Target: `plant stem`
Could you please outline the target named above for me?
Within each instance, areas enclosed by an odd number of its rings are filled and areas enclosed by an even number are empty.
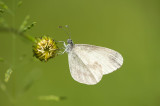
[[[10,30],[10,32],[12,36],[12,64],[11,68],[15,70],[16,70],[15,68],[16,64],[15,66],[16,62],[15,64],[16,60],[15,62],[16,52],[16,37],[14,32],[13,34]],[[14,100],[16,99],[16,72],[14,72],[13,82],[12,89],[13,87],[12,92]],[[15,0],[12,0],[12,8],[13,12],[12,17],[12,27],[15,28],[15,9],[16,11],[15,6]],[[14,102],[13,105],[15,105]]]
[[[24,34],[23,32],[19,32],[19,31],[13,28],[0,27],[0,32],[10,32],[14,33],[15,36],[18,35],[23,37],[28,40],[32,42],[35,42],[35,38],[30,35]]]

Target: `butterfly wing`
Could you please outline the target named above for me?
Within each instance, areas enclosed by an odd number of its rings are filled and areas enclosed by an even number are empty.
[[[84,44],[75,44],[72,50],[72,52],[74,52],[77,56],[82,61],[86,68],[90,69],[91,72],[94,72],[96,68],[96,70],[96,71],[102,71],[104,76],[105,73],[106,74],[110,73],[121,67],[123,63],[123,58],[120,53],[117,52],[111,49],[103,47],[96,46],[92,45]],[[98,66],[99,68],[99,70],[96,67]],[[73,71],[75,70],[73,69],[72,69]],[[91,67],[93,68],[90,68]]]
[[[86,84],[91,85],[98,83],[101,79],[103,75],[102,68],[98,63],[91,64],[87,63],[89,64],[85,64],[79,56],[80,56],[79,52],[77,56],[77,52],[73,49],[73,50],[69,52],[68,57],[69,62],[69,66],[71,74],[71,76],[72,76],[74,80],[78,81],[78,82]]]

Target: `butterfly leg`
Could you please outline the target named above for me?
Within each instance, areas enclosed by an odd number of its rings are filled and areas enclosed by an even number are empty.
[[[59,41],[57,42],[62,42],[65,48],[62,49],[65,49],[62,53],[62,51],[58,54],[62,54],[61,55],[65,53],[66,51],[66,48],[67,46],[64,41]]]
[[[62,42],[65,48],[67,47],[67,46],[64,41],[59,41],[57,42]]]

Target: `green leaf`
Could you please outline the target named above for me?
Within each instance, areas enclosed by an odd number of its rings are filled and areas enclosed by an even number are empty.
[[[20,32],[22,32],[24,28],[25,28],[27,24],[29,19],[31,18],[29,17],[31,16],[27,15],[24,20],[19,29]]]
[[[25,31],[29,30],[36,25],[36,22],[33,22],[33,23],[23,29],[23,32],[27,32]]]
[[[4,2],[0,1],[0,6],[5,9],[8,10],[8,7]]]
[[[4,92],[6,89],[6,88],[5,84],[3,84],[0,80],[0,87]]]
[[[22,5],[23,1],[19,1],[17,4],[18,8],[19,7]]]
[[[4,2],[0,1],[0,8],[1,6],[4,10],[8,10],[6,11],[13,16],[14,14],[13,13]]]
[[[48,95],[50,96],[39,96],[38,98],[39,100],[52,101],[60,101],[66,99],[66,97],[62,97],[53,95]]]
[[[10,67],[6,72],[5,74],[5,78],[4,81],[7,82],[8,82],[13,71]]]

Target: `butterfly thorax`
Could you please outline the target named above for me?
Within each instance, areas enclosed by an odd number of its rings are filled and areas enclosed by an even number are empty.
[[[68,53],[71,51],[74,45],[72,40],[70,39],[67,40],[68,45],[67,43],[65,51]]]

